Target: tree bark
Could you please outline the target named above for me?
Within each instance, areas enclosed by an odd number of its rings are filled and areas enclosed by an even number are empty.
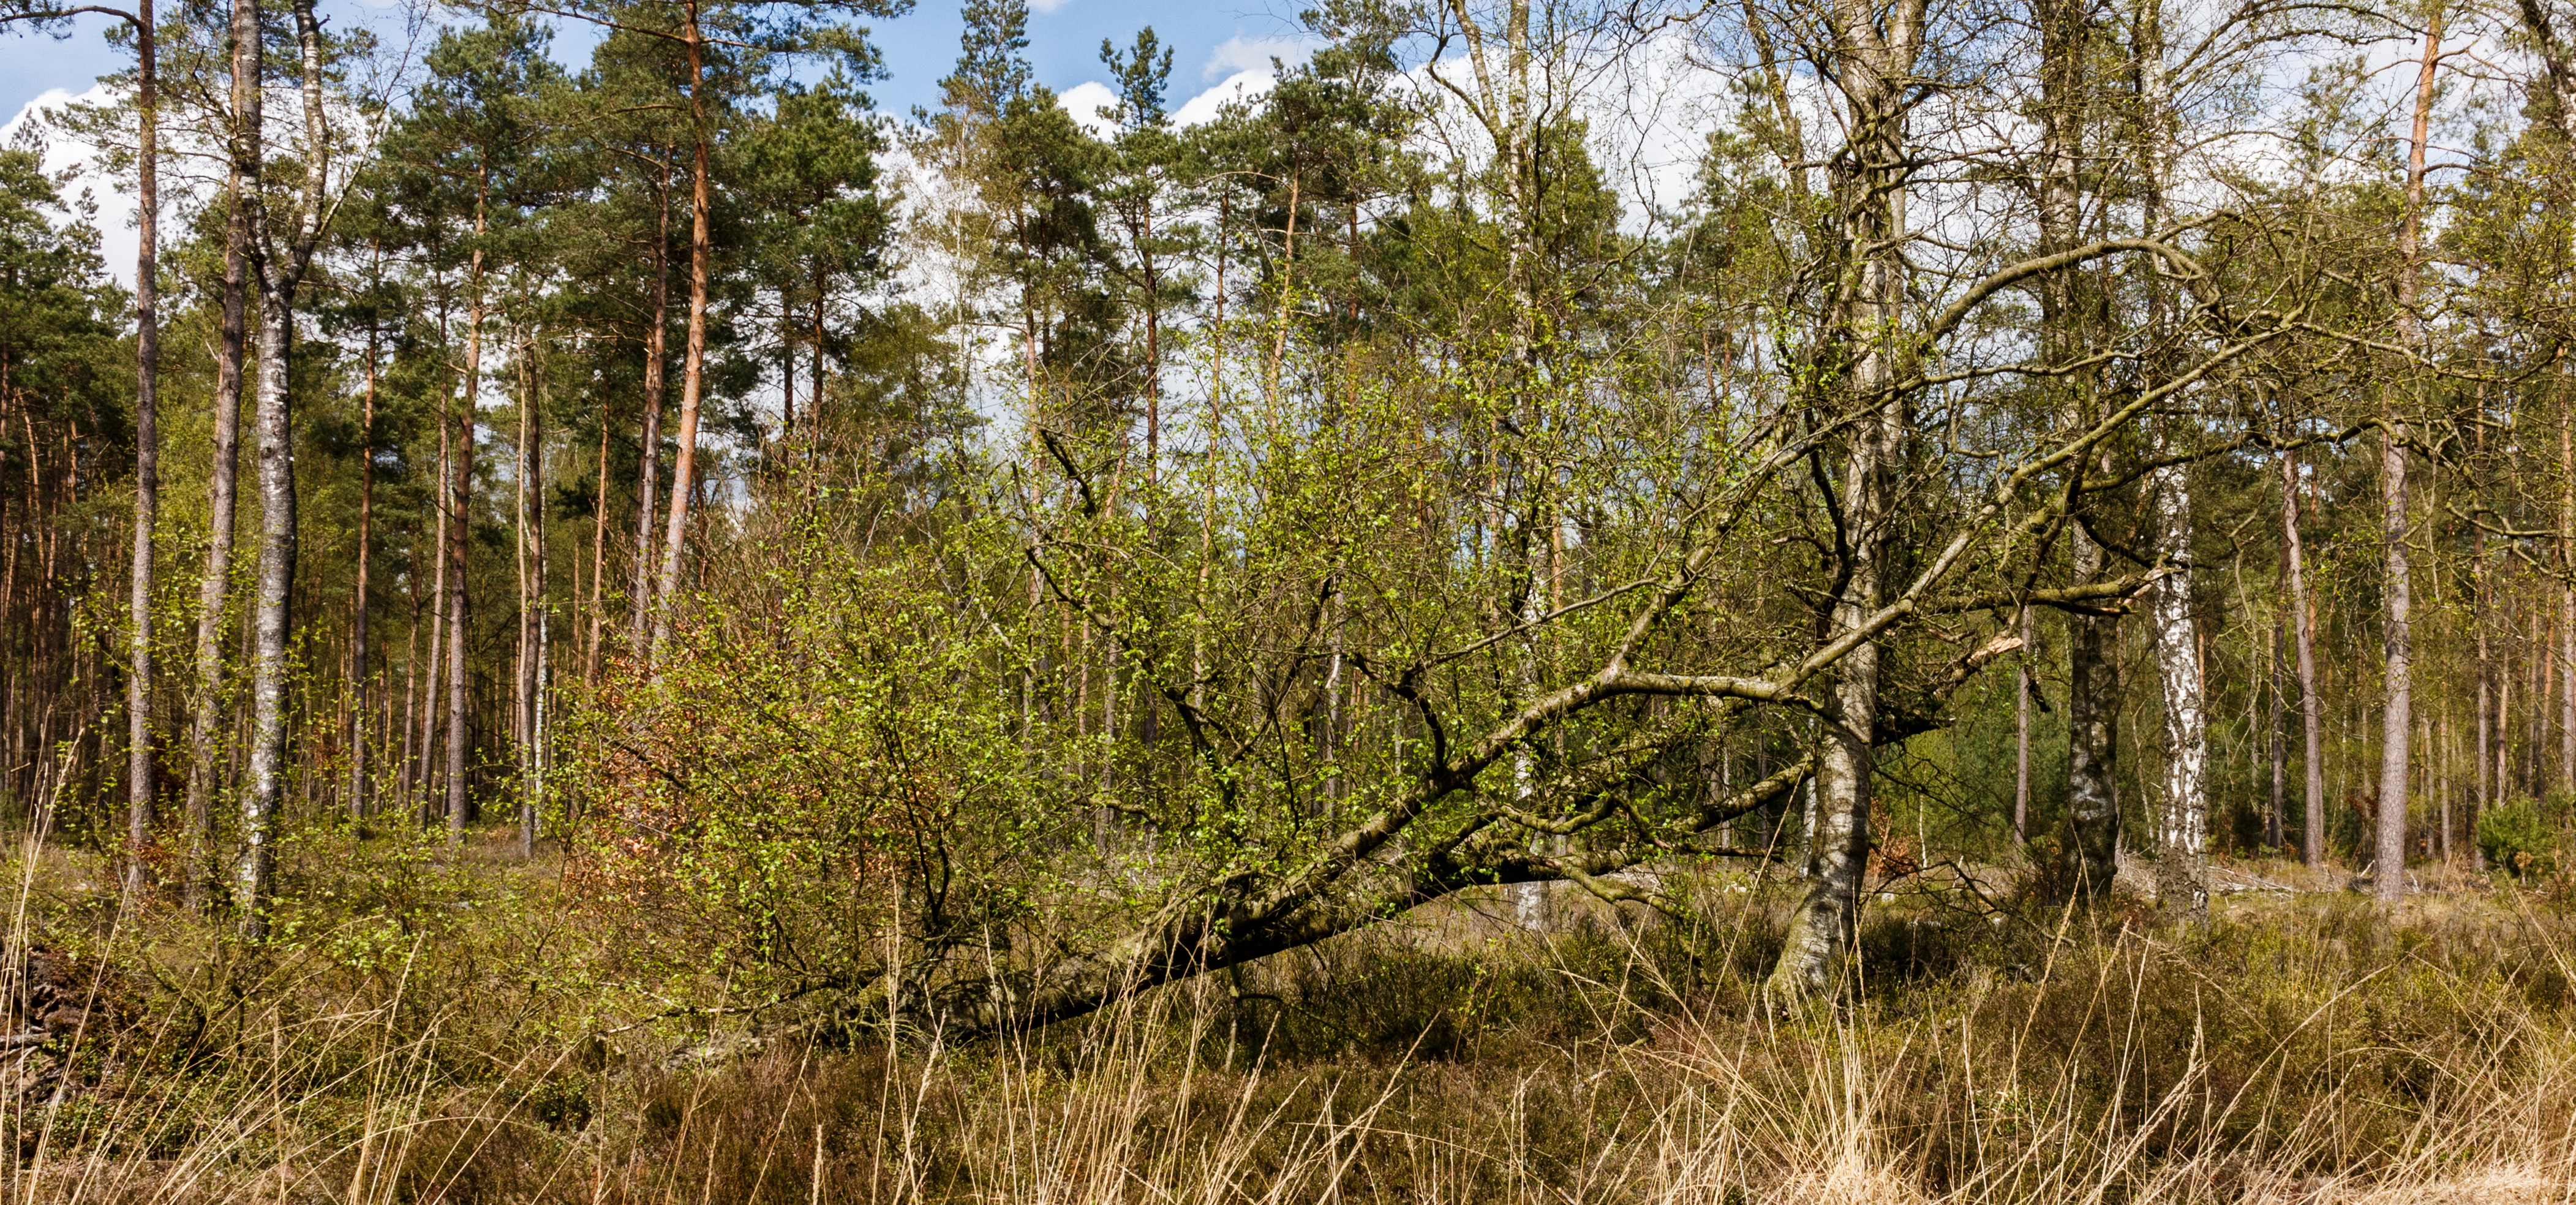
[[[534,363],[538,341],[533,335],[522,348],[516,503],[519,585],[519,657],[520,799],[517,819],[522,857],[534,857],[538,792],[542,789],[539,759],[544,660],[545,580],[543,502],[543,435],[538,366]]]
[[[657,510],[660,424],[666,389],[668,305],[668,179],[666,170],[656,189],[657,227],[653,255],[654,277],[651,327],[646,331],[643,388],[642,442],[639,452],[636,526],[631,574],[628,623],[628,654],[641,660],[648,647],[648,620],[652,609],[653,519]]]
[[[604,628],[605,535],[607,527],[607,507],[610,417],[607,401],[603,397],[600,416],[600,436],[594,498],[594,537],[591,564],[587,647],[584,653],[582,680],[585,692],[596,686]],[[576,579],[579,572],[576,562]]]
[[[2572,439],[2567,392],[2561,388],[2559,422],[2560,491],[2558,517],[2559,620],[2555,650],[2559,679],[2560,758],[2556,783],[2561,791],[2576,791],[2576,439]]]
[[[2496,785],[2492,773],[2496,704],[2496,682],[2491,657],[2491,605],[2484,525],[2471,526],[2471,612],[2476,662],[2476,712],[2472,747],[2474,791],[2464,823],[2470,836],[2469,851],[2471,870],[2482,873],[2485,869],[2483,851],[2474,839],[2479,814],[2496,800]],[[2486,416],[2483,386],[2475,399],[2475,458],[2469,480],[2475,502],[2483,505]]]
[[[430,633],[419,715],[419,743],[414,802],[421,825],[434,823],[432,800],[438,762],[436,751],[440,687],[446,680],[443,642],[448,604],[449,535],[453,497],[453,426],[443,390],[437,424],[440,447],[433,508],[436,513],[430,559],[434,565],[430,604]]]
[[[225,637],[237,501],[239,421],[247,343],[245,335],[251,232],[250,199],[245,195],[244,158],[259,135],[245,126],[245,114],[258,106],[258,38],[256,0],[235,0],[231,20],[231,103],[226,190],[228,210],[212,421],[208,543],[200,591],[196,649],[196,685],[192,703],[185,897],[189,907],[202,909],[213,902],[216,857],[213,797],[222,788],[216,734],[226,703]]]
[[[2374,882],[2376,896],[2393,901],[2405,893],[2405,843],[2410,781],[2412,720],[2411,582],[2408,561],[2407,453],[2402,413],[2391,403],[2384,412],[2381,471],[2385,518],[2384,636],[2386,704],[2382,719],[2382,748]],[[2415,315],[2420,279],[2419,254],[2429,120],[2440,53],[2441,14],[2437,6],[2426,35],[2416,93],[2407,174],[2405,214],[2399,232],[2398,322],[2409,349],[2423,347],[2423,331]]]
[[[2160,905],[2179,908],[2188,923],[2203,924],[2207,918],[2207,737],[2198,635],[2192,613],[2192,505],[2188,466],[2173,463],[2152,472],[2160,559],[2172,570],[2152,585],[2152,627],[2163,705],[2165,757],[2158,874]],[[2135,49],[2144,132],[2140,151],[2146,187],[2142,224],[2151,233],[2163,226],[2172,153],[2168,132],[2172,117],[2161,0],[2142,0],[2139,10]],[[2149,278],[2149,336],[2160,343],[2174,336],[2172,287],[2160,276]]]
[[[652,666],[670,633],[672,601],[678,592],[692,492],[703,385],[708,303],[711,280],[711,172],[704,86],[703,46],[695,0],[686,4],[684,33],[690,81],[690,109],[693,165],[689,308],[683,366],[682,399],[671,498],[650,641],[645,650],[645,663]]]
[[[2284,559],[2275,597],[2274,620],[2266,634],[2266,659],[2269,678],[2267,724],[2270,790],[2265,822],[2265,846],[2276,854],[2286,842],[2287,724],[2286,698],[2289,682],[2287,667],[2287,632],[2290,605],[2287,587],[2287,565]]]
[[[2182,567],[2157,580],[2151,589],[2152,628],[2164,716],[2163,822],[2158,867],[2159,901],[2166,907],[2179,907],[2189,923],[2206,923],[2208,899],[2206,856],[2207,800],[2206,794],[2207,752],[2204,692],[2191,600],[2191,496],[2185,467],[2168,466],[2153,473],[2159,533],[2159,560]]]
[[[261,162],[254,157],[249,175],[261,315],[256,418],[259,479],[264,519],[253,626],[252,677],[252,731],[236,901],[243,937],[254,942],[266,939],[274,860],[274,821],[283,797],[286,763],[287,621],[298,541],[288,366],[294,298],[323,230],[325,185],[329,166],[322,93],[322,41],[313,0],[294,0],[292,12],[301,58],[301,107],[306,129],[300,211],[292,243],[279,249],[266,238],[265,201],[258,189]]]
[[[297,503],[293,472],[286,355],[292,320],[290,304],[277,290],[262,288],[256,421],[258,480],[264,517],[252,627],[253,647],[251,667],[252,725],[250,760],[243,798],[242,855],[235,894],[243,935],[254,942],[267,936],[267,909],[273,869],[273,821],[283,792],[286,755],[286,696],[287,613],[297,547]]]
[[[2016,671],[2016,706],[2015,737],[2016,771],[2012,829],[2016,846],[2028,842],[2028,822],[2032,781],[2031,742],[2033,676],[2030,659],[2037,654],[2033,613],[2027,606],[2021,610],[2020,627],[2023,649]]]
[[[1843,584],[1831,605],[1828,632],[1838,637],[1856,634],[1883,603],[1885,560],[1892,541],[1891,475],[1903,436],[1902,402],[1886,395],[1895,373],[1889,330],[1904,320],[1908,292],[1900,248],[1906,223],[1904,145],[1910,80],[1919,50],[1924,9],[1919,0],[1902,0],[1882,24],[1840,4],[1832,8],[1832,34],[1840,45],[1839,86],[1848,106],[1851,136],[1833,165],[1844,225],[1840,237],[1852,286],[1835,334],[1850,362],[1843,396],[1867,408],[1851,426],[1841,491],[1842,545],[1848,549]],[[1879,711],[1879,649],[1875,639],[1863,639],[1832,667],[1828,710],[1835,724],[1822,735],[1816,775],[1816,868],[1791,919],[1782,954],[1766,985],[1774,999],[1818,995],[1834,987],[1854,935],[1870,850],[1871,752]]]
[[[2303,745],[2303,856],[2309,868],[2322,871],[2325,867],[2325,778],[2323,764],[2323,709],[2317,684],[2312,610],[2309,602],[2303,564],[2298,513],[2299,482],[2295,452],[2286,451],[2281,455],[2282,487],[2281,533],[2288,594],[2287,601],[2295,636],[2297,681],[2300,696]]]
[[[362,820],[371,814],[366,712],[371,678],[370,649],[370,590],[378,380],[378,330],[371,322],[367,340],[360,451],[361,465],[360,500],[356,571],[352,599],[351,644],[352,706],[349,735],[350,766],[349,809],[352,820]]]
[[[449,531],[448,658],[448,716],[446,758],[446,829],[450,846],[462,847],[470,814],[471,676],[469,657],[470,592],[468,583],[474,448],[479,396],[484,311],[483,280],[485,254],[479,244],[470,257],[466,350],[457,424]],[[486,207],[489,184],[488,167],[478,178],[475,231],[478,238],[487,231]]]
[[[157,782],[152,704],[154,669],[152,598],[154,583],[159,482],[157,408],[158,358],[157,263],[158,181],[158,81],[154,0],[138,0],[135,28],[138,60],[138,247],[135,298],[137,369],[135,424],[135,505],[129,595],[130,641],[127,692],[128,726],[128,822],[125,890],[129,900],[140,895],[151,883],[148,860],[155,818]]]
[[[2117,617],[2106,615],[2070,615],[2068,619],[2068,793],[2062,854],[2070,897],[2078,902],[2106,896],[2116,873],[2121,824],[2115,772],[2120,685],[2116,671]],[[2089,6],[2077,0],[2050,0],[2040,12],[2043,145],[2039,186],[2042,251],[2059,254],[2077,245],[2080,218],[2083,117],[2091,36]],[[2051,362],[2068,362],[2081,342],[2079,326],[2085,319],[2074,299],[2075,269],[2071,265],[2047,275],[2040,289],[2043,345]],[[2102,579],[2103,550],[2080,518],[2070,525],[2072,582],[2080,587]],[[2084,425],[2098,418],[2096,402],[2085,392],[2089,376],[2073,376],[2067,406],[2071,422]],[[2079,472],[2094,467],[2089,456],[2075,466]]]

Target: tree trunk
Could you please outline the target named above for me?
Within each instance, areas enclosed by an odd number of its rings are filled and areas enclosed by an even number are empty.
[[[2033,677],[2030,660],[2037,654],[2033,613],[2027,606],[2021,610],[2020,625],[2023,647],[2016,675],[2016,773],[2012,823],[2012,829],[2016,846],[2028,842],[2028,817],[2031,798],[2031,734]]]
[[[236,896],[244,938],[261,941],[267,935],[267,908],[273,869],[273,823],[283,790],[286,757],[287,613],[297,547],[297,522],[286,359],[292,320],[290,299],[278,289],[262,287],[255,425],[258,479],[264,518],[252,628],[254,636],[251,668],[252,728],[249,768],[243,798],[243,846]]]
[[[2489,592],[2485,526],[2473,525],[2471,535],[2471,610],[2476,662],[2476,714],[2474,724],[2474,793],[2464,823],[2470,836],[2469,851],[2471,871],[2484,872],[2484,853],[2474,839],[2479,814],[2496,800],[2497,786],[2492,774],[2496,707],[2496,682],[2491,659],[2490,614],[2492,601]],[[2484,464],[2486,417],[2482,387],[2475,402],[2476,464]],[[2470,480],[2474,500],[2483,505],[2483,474],[2472,473]]]
[[[155,819],[156,775],[152,703],[154,671],[152,597],[154,582],[159,481],[157,411],[158,327],[157,302],[158,136],[158,86],[154,0],[139,0],[135,23],[138,64],[138,249],[135,297],[137,374],[135,418],[135,505],[129,593],[130,639],[127,692],[128,724],[128,823],[125,891],[129,899],[139,896],[150,884],[148,857]]]
[[[371,676],[370,653],[370,591],[376,428],[378,331],[371,323],[367,340],[360,452],[361,464],[360,501],[356,573],[352,599],[351,644],[351,689],[349,809],[352,820],[362,820],[371,814],[366,715]]]
[[[293,328],[293,299],[322,233],[324,192],[328,164],[323,115],[321,31],[312,0],[293,0],[293,16],[301,63],[301,107],[306,129],[300,212],[292,244],[281,251],[263,236],[255,244],[254,266],[261,310],[256,418],[258,464],[264,523],[253,626],[252,675],[253,714],[248,787],[243,796],[243,852],[238,877],[239,928],[246,939],[259,942],[268,936],[268,906],[273,879],[275,817],[282,801],[287,757],[286,718],[288,610],[298,547],[296,490],[287,359]],[[261,162],[254,157],[249,172],[255,231],[268,227],[258,188]]]
[[[520,802],[518,820],[521,856],[533,858],[539,793],[542,789],[539,755],[544,684],[545,576],[542,407],[536,358],[537,338],[527,340],[522,357],[517,505],[520,589]]]
[[[228,213],[212,422],[208,544],[200,593],[196,653],[196,691],[192,700],[190,776],[186,803],[189,823],[185,896],[192,909],[212,904],[215,875],[214,794],[221,789],[215,733],[225,706],[226,671],[224,652],[237,498],[239,419],[247,341],[245,337],[251,220],[244,175],[245,137],[255,142],[257,134],[245,127],[245,113],[257,107],[258,26],[256,0],[234,0],[231,24],[232,109],[226,192]]]
[[[2286,603],[2292,619],[2295,638],[2297,681],[2300,696],[2303,744],[2303,856],[2308,867],[2320,871],[2325,868],[2325,778],[2323,764],[2323,707],[2317,683],[2312,610],[2309,603],[2303,564],[2298,513],[2299,482],[2295,453],[2285,451],[2281,457],[2282,485],[2282,547],[2288,591]]]
[[[657,227],[654,255],[655,271],[651,327],[646,334],[642,439],[639,455],[636,529],[631,572],[628,624],[628,654],[641,660],[646,651],[652,598],[652,521],[657,509],[660,423],[664,403],[668,296],[668,172],[657,182]]]
[[[2062,855],[2071,899],[2086,900],[2106,896],[2117,870],[2120,818],[2115,775],[2120,684],[2117,675],[2115,616],[2071,615],[2068,619],[2068,794]],[[2051,0],[2040,13],[2043,148],[2039,186],[2042,250],[2060,253],[2076,245],[2080,219],[2083,116],[2091,38],[2089,6],[2074,0]],[[2084,316],[2074,298],[2075,274],[2071,268],[2050,273],[2041,287],[2043,345],[2051,362],[2068,362],[2075,353]],[[2079,517],[2070,525],[2072,576],[2077,586],[2097,582],[2103,573],[2103,551]],[[2086,376],[2073,376],[2067,406],[2071,422],[2088,423],[2098,417]]]
[[[2386,705],[2382,719],[2382,748],[2374,884],[2379,899],[2396,900],[2405,892],[2405,846],[2412,726],[2411,667],[2411,584],[2408,562],[2407,454],[2402,417],[2393,403],[2384,412],[2381,473],[2385,516],[2384,630]],[[2419,252],[2428,133],[2442,27],[2438,7],[2426,36],[2417,85],[2406,184],[2406,208],[2399,235],[2398,321],[2409,350],[2422,348],[2423,332],[2415,314],[2420,278]]]
[[[443,396],[437,424],[440,444],[434,508],[436,515],[430,560],[434,563],[430,608],[430,635],[422,687],[415,803],[421,825],[433,824],[434,814],[431,804],[435,779],[437,717],[439,713],[439,686],[446,681],[443,639],[448,605],[449,534],[453,499],[453,427]]]
[[[1902,402],[1884,395],[1894,375],[1889,329],[1904,320],[1907,292],[1903,260],[1896,252],[1906,225],[1904,147],[1908,84],[1920,45],[1922,5],[1908,1],[1879,26],[1836,7],[1833,33],[1842,53],[1839,85],[1849,107],[1851,136],[1835,166],[1844,224],[1840,235],[1853,285],[1835,335],[1845,343],[1850,365],[1842,397],[1867,407],[1853,425],[1845,455],[1841,516],[1848,556],[1845,582],[1831,605],[1829,634],[1857,632],[1883,601],[1885,560],[1892,542],[1891,475],[1903,435]],[[1854,935],[1870,849],[1871,747],[1878,720],[1879,652],[1875,641],[1863,641],[1832,667],[1828,704],[1835,726],[1822,734],[1816,778],[1815,870],[1794,913],[1767,988],[1776,999],[1812,996],[1833,988]]]
[[[2559,419],[2560,488],[2558,520],[2559,620],[2555,653],[2559,678],[2560,758],[2556,785],[2563,791],[2576,791],[2576,440],[2572,440],[2568,400],[2562,388]]]
[[[2152,474],[2157,511],[2160,560],[2183,567],[2154,582],[2150,600],[2158,679],[2162,690],[2165,750],[2162,799],[2164,810],[2158,866],[2159,904],[2179,908],[2190,924],[2206,923],[2208,895],[2206,859],[2207,795],[2207,749],[2202,676],[2191,604],[2191,495],[2185,466],[2159,468]]]
[[[2265,820],[2265,848],[2277,854],[2286,842],[2287,718],[2286,696],[2288,685],[2286,634],[2289,607],[2285,561],[2275,595],[2274,621],[2266,633],[2266,659],[2269,678],[2267,727],[2270,791]]]
[[[650,642],[646,645],[645,662],[650,667],[670,634],[672,601],[678,591],[692,492],[695,485],[694,467],[704,381],[704,362],[711,269],[711,171],[704,99],[703,47],[700,36],[697,4],[686,4],[684,35],[689,69],[691,133],[693,152],[690,294],[683,367],[683,391],[671,499]]]
[[[471,808],[469,771],[471,687],[469,648],[470,593],[468,583],[474,449],[482,350],[484,252],[478,247],[471,256],[465,361],[456,434],[455,467],[450,505],[454,514],[449,525],[448,722],[446,757],[446,823],[449,845],[462,847]],[[488,178],[479,182],[475,228],[478,237],[485,232]]]
[[[589,631],[583,662],[582,679],[584,690],[589,691],[596,686],[604,625],[605,534],[607,526],[607,506],[610,418],[607,403],[603,397],[600,418],[600,440],[594,501],[594,536],[588,611]]]

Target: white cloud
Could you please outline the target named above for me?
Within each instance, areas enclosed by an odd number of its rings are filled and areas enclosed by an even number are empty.
[[[1056,12],[1072,0],[1030,0],[1029,7],[1034,13],[1045,14]]]
[[[1325,43],[1319,39],[1303,36],[1248,39],[1238,34],[1216,47],[1202,70],[1202,80],[1213,80],[1223,76],[1251,73],[1272,74],[1272,62],[1274,58],[1287,67],[1301,66]]]
[[[1258,70],[1241,71],[1193,97],[1171,113],[1171,119],[1175,125],[1186,127],[1205,123],[1217,117],[1224,106],[1237,100],[1255,100],[1267,94],[1276,84],[1276,74],[1265,67]]]
[[[1097,137],[1107,137],[1115,132],[1116,122],[1100,114],[1101,108],[1117,106],[1118,97],[1110,87],[1097,81],[1088,81],[1057,93],[1057,100],[1076,122]]]
[[[90,170],[97,156],[96,148],[45,126],[42,111],[74,103],[103,104],[115,99],[105,85],[96,85],[78,95],[62,88],[50,89],[28,102],[0,128],[0,145],[17,146],[22,135],[43,143],[42,168],[51,176],[76,168],[82,173],[60,188],[67,206],[76,204],[85,190],[97,204],[96,222],[101,234],[101,249],[111,275],[130,288],[134,281],[140,239],[135,229],[136,201],[130,193],[122,192]],[[57,220],[69,221],[72,214],[56,214]]]

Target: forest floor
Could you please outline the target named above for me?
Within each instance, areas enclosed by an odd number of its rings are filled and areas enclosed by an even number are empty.
[[[1830,1007],[1767,1011],[1757,990],[1790,897],[1783,882],[1719,870],[1663,878],[1688,920],[1553,894],[1544,933],[1521,929],[1522,900],[1491,891],[1009,1042],[749,1046],[721,1061],[680,1057],[752,1022],[721,1010],[674,1010],[709,987],[644,967],[587,921],[552,861],[515,862],[495,832],[460,857],[397,838],[315,837],[288,851],[287,880],[302,903],[265,947],[244,949],[172,900],[120,912],[106,863],[57,849],[16,856],[22,1009],[0,1035],[0,1119],[20,1152],[0,1190],[23,1202],[1209,1202],[2551,1202],[2576,1201],[2576,915],[2566,892],[2417,872],[2427,890],[2388,910],[2294,864],[2225,861],[2208,926],[2180,934],[2136,894],[2084,916],[2021,900],[2009,871],[1978,870],[1976,891],[1921,873],[1872,900],[1857,983]]]

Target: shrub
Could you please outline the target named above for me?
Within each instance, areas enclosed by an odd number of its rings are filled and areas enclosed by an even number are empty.
[[[2555,873],[2561,831],[2553,816],[2554,810],[2538,800],[2523,798],[2492,806],[2480,814],[2476,827],[2476,842],[2490,865],[2524,879],[2547,878]]]

